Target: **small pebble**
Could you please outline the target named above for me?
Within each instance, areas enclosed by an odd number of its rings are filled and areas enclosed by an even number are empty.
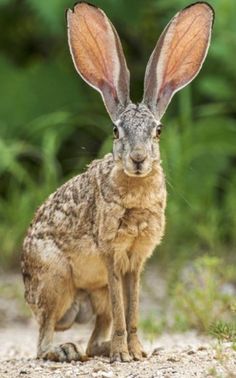
[[[172,362],[179,362],[180,360],[180,358],[176,356],[171,356],[167,358],[167,361]]]
[[[187,352],[188,355],[192,355],[196,353],[194,350],[190,350]]]

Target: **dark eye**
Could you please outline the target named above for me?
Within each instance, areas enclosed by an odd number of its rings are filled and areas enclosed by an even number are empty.
[[[156,137],[159,138],[161,134],[162,124],[159,124],[156,129]]]
[[[114,126],[113,129],[113,135],[115,139],[118,139],[119,137],[119,131],[117,126]]]

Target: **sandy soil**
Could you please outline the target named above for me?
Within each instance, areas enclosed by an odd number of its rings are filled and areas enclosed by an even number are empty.
[[[22,301],[22,286],[19,276],[8,276],[0,279],[0,378],[5,377],[13,378],[22,377],[42,378],[47,377],[78,377],[83,378],[88,377],[97,378],[128,377],[126,378],[184,377],[188,378],[197,377],[236,378],[236,353],[228,342],[220,346],[212,339],[200,336],[193,332],[172,335],[164,334],[151,343],[142,336],[143,343],[148,354],[148,358],[141,362],[123,363],[110,364],[108,359],[102,358],[92,359],[86,362],[59,363],[36,360],[37,326],[31,317],[27,317],[26,310]],[[70,341],[79,342],[85,349],[93,324],[88,325],[75,325],[69,331],[57,333],[55,339],[55,343]],[[158,311],[155,305],[161,298],[148,297],[147,292],[143,292],[141,298],[141,309],[150,309]],[[162,292],[160,283],[154,286],[159,288],[159,296]],[[153,286],[153,279],[150,280]],[[146,287],[149,285],[147,280]]]
[[[107,359],[103,358],[92,359],[86,363],[74,362],[70,364],[64,363],[47,362],[35,359],[35,350],[37,335],[37,326],[31,322],[26,325],[19,323],[0,329],[0,377],[30,377],[34,378],[49,377],[53,377],[57,378],[62,377],[99,377],[103,378],[122,377],[133,378],[144,377],[163,377],[167,378],[172,377],[232,377],[236,377],[236,352],[233,351],[230,344],[224,344],[219,350],[212,340],[198,336],[194,333],[177,334],[173,335],[164,334],[152,344],[144,340],[145,349],[149,352],[148,358],[141,362],[123,363],[116,363],[111,365]],[[90,327],[74,326],[71,330],[57,334],[55,342],[70,341],[75,341],[80,343],[85,347],[88,336],[90,332]]]

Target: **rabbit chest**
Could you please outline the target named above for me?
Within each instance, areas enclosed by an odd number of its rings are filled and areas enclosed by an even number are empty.
[[[157,174],[147,180],[133,180],[126,177],[124,182],[119,184],[119,191],[115,193],[111,191],[112,195],[104,198],[106,205],[100,213],[99,226],[99,239],[104,248],[101,248],[109,254],[111,250],[115,255],[115,259],[121,270],[124,272],[135,267],[141,261],[143,261],[150,256],[156,245],[160,243],[162,237],[164,232],[165,220],[166,192],[164,178],[161,171]]]

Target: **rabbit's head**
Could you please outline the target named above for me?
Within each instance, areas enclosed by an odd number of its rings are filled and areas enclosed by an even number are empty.
[[[176,14],[166,27],[160,37],[151,56],[147,65],[144,82],[144,94],[142,102],[136,105],[131,102],[129,95],[129,74],[119,37],[114,27],[102,10],[86,3],[82,2],[76,5],[73,10],[67,11],[69,45],[74,64],[78,72],[87,83],[100,92],[108,112],[112,120],[114,137],[113,150],[114,161],[130,176],[145,176],[150,173],[160,158],[159,147],[159,140],[161,129],[161,119],[174,94],[193,80],[200,70],[206,56],[210,42],[214,13],[212,9],[207,3],[201,2],[193,4]]]

